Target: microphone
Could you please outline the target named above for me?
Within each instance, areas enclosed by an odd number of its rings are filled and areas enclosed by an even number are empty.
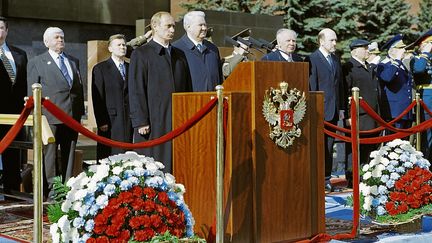
[[[249,37],[249,41],[255,46],[259,48],[264,48],[265,46],[264,44],[257,40],[251,37]]]
[[[249,47],[252,47],[253,45],[252,43],[247,40],[246,40],[241,37],[237,37],[237,41]]]
[[[225,36],[225,41],[236,47],[240,47],[240,44],[236,41],[230,37],[229,36]]]
[[[263,39],[259,39],[259,41],[263,43],[264,46],[263,47],[268,50],[271,51],[274,49],[275,45]]]

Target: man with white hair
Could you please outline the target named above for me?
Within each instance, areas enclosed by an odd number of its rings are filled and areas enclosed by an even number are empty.
[[[221,84],[223,80],[219,49],[213,44],[205,39],[207,32],[207,24],[205,20],[205,13],[201,11],[190,11],[184,17],[183,22],[186,33],[183,37],[173,43],[173,46],[182,50],[185,54],[188,62],[192,80],[193,91],[197,92],[208,91],[213,91],[217,85]]]
[[[271,61],[302,62],[303,58],[299,55],[293,52],[296,50],[296,45],[297,33],[291,29],[282,28],[277,31],[276,35],[277,45],[275,50],[264,56],[261,60],[266,61]]]
[[[31,96],[31,84],[38,83],[42,84],[42,96],[49,97],[52,102],[70,116],[79,122],[84,112],[83,86],[80,75],[79,68],[79,60],[72,56],[64,53],[65,45],[63,30],[57,27],[48,27],[44,33],[43,38],[44,43],[48,50],[44,53],[33,58],[28,63],[27,69],[28,93]],[[44,167],[47,185],[44,185],[44,191],[45,195],[52,199],[53,193],[53,178],[62,174],[63,181],[67,181],[72,175],[72,171],[75,151],[78,133],[73,130],[54,117],[51,113],[43,111],[47,119],[55,138],[55,144],[49,144],[45,147],[44,154]],[[57,150],[60,145],[60,160],[57,159]]]

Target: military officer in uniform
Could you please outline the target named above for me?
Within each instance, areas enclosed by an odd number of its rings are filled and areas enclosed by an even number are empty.
[[[386,43],[382,48],[384,50],[388,50],[388,54],[386,58],[377,65],[377,76],[379,80],[381,89],[380,100],[380,107],[383,118],[389,121],[397,117],[409,106],[412,101],[412,93],[413,83],[412,76],[407,67],[402,62],[406,51],[405,48],[406,46],[402,40],[403,36],[398,34]],[[412,118],[412,113],[410,112],[394,124],[396,128],[408,128],[411,126]]]
[[[431,54],[432,46],[432,29],[431,29],[425,33],[421,36],[413,43],[409,46],[418,46],[418,51],[411,60],[411,68],[416,85],[417,92],[419,92],[423,101],[427,106],[429,110],[432,110],[432,52]],[[428,129],[422,137],[422,151],[424,154],[426,159],[431,159],[432,139],[432,130]],[[425,110],[423,113],[424,117],[424,121],[430,119],[431,117]]]
[[[238,46],[234,46],[234,49],[231,55],[224,57],[223,60],[222,70],[224,78],[227,78],[238,64],[241,62],[249,61],[250,57],[248,57],[250,53],[249,51],[249,47],[243,43],[237,40],[239,38],[238,37],[246,39],[250,36],[250,28],[246,28],[248,29],[243,30],[230,38],[235,41],[240,45]]]

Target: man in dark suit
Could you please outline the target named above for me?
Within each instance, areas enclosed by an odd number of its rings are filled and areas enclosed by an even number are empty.
[[[84,112],[83,86],[80,75],[79,68],[79,60],[70,55],[64,53],[65,44],[64,39],[64,33],[59,27],[48,27],[43,36],[44,43],[48,51],[31,59],[28,64],[28,74],[27,78],[29,86],[35,83],[40,83],[42,86],[42,95],[49,97],[52,102],[74,119],[79,122]],[[56,141],[55,144],[48,144],[45,149],[44,154],[44,170],[48,185],[44,196],[53,197],[53,177],[61,175],[64,181],[68,180],[71,176],[78,133],[68,127],[57,119],[51,114],[44,110],[43,112],[47,119]],[[57,150],[60,145],[60,164],[58,164],[57,155]]]
[[[409,106],[412,101],[412,91],[413,85],[412,74],[402,62],[406,52],[405,48],[406,46],[402,41],[403,36],[399,34],[395,36],[382,47],[383,50],[388,50],[388,56],[377,65],[377,76],[379,79],[381,92],[380,97],[380,107],[383,118],[389,121],[397,117]],[[412,119],[413,117],[411,112],[410,112],[394,124],[396,128],[407,128],[411,127]]]
[[[357,39],[352,41],[350,45],[351,53],[351,58],[343,66],[343,71],[347,89],[347,97],[352,95],[351,89],[357,86],[360,90],[360,97],[369,104],[369,105],[374,111],[379,112],[378,98],[379,96],[379,87],[378,82],[373,64],[366,63],[369,53],[368,48],[369,42],[362,39]],[[370,130],[376,128],[377,124],[373,118],[367,114],[364,110],[360,108],[359,115],[359,130]],[[363,165],[369,163],[369,154],[378,147],[374,144],[360,144],[360,164]],[[347,146],[347,153],[351,153],[351,146]],[[376,136],[379,134],[373,134],[370,136]],[[348,179],[351,175],[347,175]],[[348,100],[344,101],[348,103]]]
[[[124,59],[126,54],[126,40],[124,35],[119,34],[109,37],[108,49],[111,54],[110,58],[94,66],[92,73],[92,97],[93,107],[98,129],[98,134],[105,137],[118,141],[125,142],[132,142],[132,127],[130,118],[127,73],[129,65]],[[97,145],[97,160],[102,159],[111,155],[125,152],[126,150],[114,147],[112,148],[99,143]]]
[[[153,38],[146,45],[136,48],[132,54],[129,69],[129,86],[130,108],[132,124],[134,128],[134,142],[140,142],[154,139],[166,134],[172,130],[172,93],[192,91],[192,87],[188,64],[184,53],[179,49],[171,45],[170,42],[174,35],[174,28],[175,24],[174,19],[168,12],[157,12],[151,19],[151,24],[153,32]],[[166,172],[172,172],[172,145],[170,141],[160,145],[144,149],[138,149],[137,152],[152,157],[164,164]]]
[[[183,22],[186,33],[183,37],[173,43],[174,46],[182,50],[185,54],[187,59],[192,80],[193,91],[198,92],[209,91],[213,91],[217,85],[221,84],[223,80],[220,56],[218,49],[215,45],[205,39],[207,32],[207,26],[204,12],[200,11],[190,11],[184,17]]]
[[[345,92],[342,75],[342,70],[339,58],[335,55],[337,38],[336,34],[332,29],[325,28],[318,33],[319,48],[309,56],[310,70],[309,84],[311,91],[324,91],[324,120],[336,125],[338,121],[341,117],[338,115],[344,106],[344,94]],[[334,138],[327,135],[325,135],[325,175],[328,180],[331,176],[333,159],[333,150]]]
[[[1,59],[0,70],[0,113],[5,114],[20,114],[24,106],[24,98],[27,93],[26,70],[27,60],[27,56],[25,52],[5,42],[8,32],[8,23],[6,18],[0,16],[0,55]],[[19,191],[21,182],[20,169],[21,162],[20,159],[20,150],[8,148],[3,152],[2,156],[4,189],[5,193],[11,193],[11,190]],[[4,137],[11,127],[7,125],[0,125],[0,140]],[[22,133],[15,138],[18,140],[24,138]]]
[[[271,61],[294,62],[301,62],[304,60],[301,56],[294,52],[296,48],[296,44],[297,34],[295,31],[289,29],[283,28],[277,31],[276,35],[277,45],[275,50],[262,57],[261,61]]]

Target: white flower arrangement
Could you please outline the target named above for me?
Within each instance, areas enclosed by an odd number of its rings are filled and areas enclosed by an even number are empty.
[[[391,208],[388,204],[390,196],[392,191],[395,191],[395,183],[408,171],[416,167],[426,170],[428,169],[430,165],[429,161],[423,158],[423,154],[412,147],[408,141],[396,139],[383,146],[378,150],[372,152],[370,156],[372,158],[369,164],[364,165],[361,169],[363,174],[362,177],[362,181],[359,186],[360,188],[360,192],[364,199],[363,201],[362,210],[371,216],[380,216],[389,214],[387,209]]]
[[[104,213],[113,202],[113,198],[120,197],[121,193],[132,192],[127,196],[140,191],[142,196],[136,200],[145,202],[148,194],[142,193],[143,189],[150,190],[155,196],[148,200],[156,208],[171,209],[160,219],[169,218],[171,222],[158,225],[161,230],[171,229],[172,218],[184,221],[175,223],[182,226],[183,230],[174,232],[180,237],[192,237],[194,221],[190,211],[184,201],[183,195],[185,191],[184,185],[176,184],[173,175],[161,171],[165,166],[161,163],[156,161],[152,158],[140,155],[134,152],[128,152],[124,154],[114,155],[100,161],[100,164],[90,166],[87,172],[82,172],[77,176],[69,179],[66,183],[68,191],[60,207],[62,216],[57,215],[58,219],[51,225],[50,230],[53,242],[85,242],[96,235],[97,216]],[[131,218],[148,217],[131,209],[129,214],[125,214],[124,218]],[[134,230],[145,230],[150,229],[137,225]],[[122,224],[122,229],[130,227],[127,221]],[[137,235],[131,230],[129,236],[137,239]],[[156,234],[162,234],[166,231],[159,232],[155,228],[151,230]],[[164,204],[160,201],[169,201]],[[142,236],[147,232],[141,232]],[[155,215],[150,212],[148,215]],[[127,202],[132,204],[137,202]]]

